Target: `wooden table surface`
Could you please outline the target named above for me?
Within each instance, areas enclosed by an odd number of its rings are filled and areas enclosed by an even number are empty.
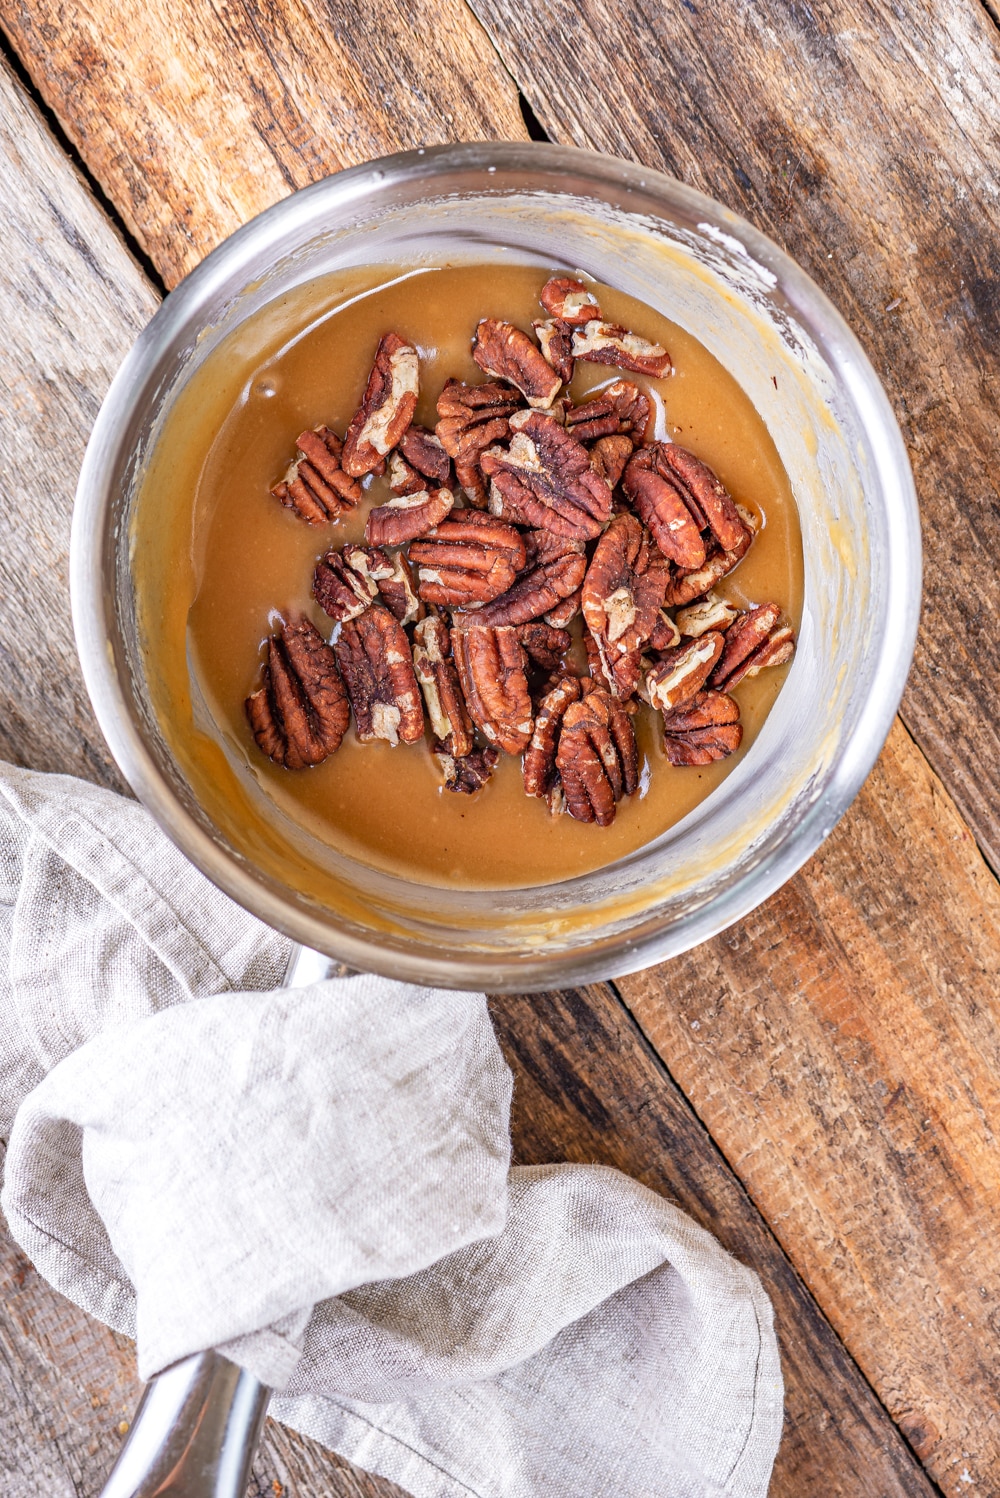
[[[777,240],[815,277],[857,332],[885,383],[911,453],[921,504],[927,573],[922,630],[901,714],[859,799],[806,869],[748,919],[682,958],[611,985],[494,1002],[495,1021],[517,1078],[514,1136],[519,1161],[598,1160],[621,1167],[677,1202],[759,1272],[774,1301],[787,1388],[785,1433],[771,1488],[774,1498],[1000,1494],[1000,808],[997,682],[1000,677],[1000,18],[991,0],[898,5],[885,0],[623,1],[429,0],[153,0],[0,0],[0,321],[6,345],[0,364],[0,702],[0,756],[121,787],[83,691],[69,625],[67,554],[71,499],[87,434],[115,368],[162,295],[226,234],[292,189],[375,154],[448,140],[541,137],[595,148],[665,170],[723,200]],[[138,1394],[131,1346],[55,1295],[6,1236],[0,1239],[0,1470],[5,1494],[97,1495]],[[250,1492],[313,1498],[398,1492],[271,1423]]]

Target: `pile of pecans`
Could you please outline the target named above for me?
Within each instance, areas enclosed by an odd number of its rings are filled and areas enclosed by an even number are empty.
[[[413,423],[420,385],[417,349],[391,331],[381,338],[363,399],[342,440],[326,426],[299,435],[296,459],[272,494],[308,524],[328,524],[362,501],[361,478],[388,473],[392,498],[368,514],[364,543],[328,551],[314,569],[313,596],[337,626],[328,645],[306,616],[291,617],[268,643],[262,685],[245,702],[252,733],[263,754],[292,770],[318,764],[338,749],[353,711],[358,739],[418,743],[428,720],[447,789],[472,794],[487,782],[501,753],[522,754],[525,792],[580,820],[609,825],[619,800],[637,789],[639,769],[633,716],[643,702],[662,713],[666,754],[673,765],[704,765],[733,753],[741,741],[740,711],[730,691],[743,678],[792,658],[794,634],[773,602],[741,612],[712,590],[746,555],[758,524],[696,456],[672,443],[645,441],[651,403],[635,383],[620,377],[577,405],[564,392],[578,358],[657,378],[671,369],[667,350],[605,320],[589,287],[560,276],[543,285],[534,339],[512,324],[487,317],[476,328],[472,353],[488,381],[474,386],[450,378],[438,397],[434,433]],[[573,623],[581,614],[586,675],[573,664]]]

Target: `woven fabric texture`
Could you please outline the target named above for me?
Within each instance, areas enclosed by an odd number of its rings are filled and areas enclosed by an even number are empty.
[[[557,1165],[510,1169],[510,1080],[481,995],[421,989],[367,975],[280,989],[290,944],[231,903],[186,862],[137,805],[80,782],[0,766],[0,938],[7,954],[0,982],[0,1134],[9,1136],[2,1201],[13,1234],[39,1269],[69,1298],[135,1340],[144,1378],[189,1353],[214,1345],[273,1387],[272,1414],[421,1498],[713,1498],[764,1498],[780,1434],[783,1390],[770,1304],[756,1277],[671,1204],[611,1168]]]

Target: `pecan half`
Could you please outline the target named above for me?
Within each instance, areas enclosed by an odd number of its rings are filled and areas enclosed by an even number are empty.
[[[433,480],[433,487],[451,488],[451,460],[438,436],[420,425],[413,423],[407,428],[399,442],[399,451],[408,465],[424,478]]]
[[[564,658],[572,643],[572,638],[567,630],[555,628],[541,620],[537,619],[517,626],[517,634],[525,653],[533,663],[550,672],[555,672],[561,668]]]
[[[729,756],[740,746],[743,730],[739,721],[740,710],[734,699],[718,691],[705,691],[697,694],[687,707],[664,716],[664,749],[670,763],[677,766],[704,765]]]
[[[492,447],[481,456],[482,474],[492,479],[490,506],[491,512],[520,517],[534,528],[548,529],[563,536],[586,539],[599,535],[611,512],[611,496],[607,484],[591,470],[588,451],[555,421],[538,412],[530,412],[513,436],[507,451]]]
[[[469,608],[488,603],[511,587],[526,558],[524,543],[516,529],[489,515],[475,510],[464,510],[454,513],[421,539],[410,544],[409,557],[418,567],[418,594],[426,603]]]
[[[474,625],[467,628],[452,630],[452,650],[466,704],[471,717],[488,739],[510,754],[520,753],[530,741],[533,725],[533,715],[524,664],[524,655],[515,629],[509,626],[493,627]]]
[[[493,379],[503,380],[519,389],[533,408],[545,408],[550,406],[561,389],[562,381],[527,334],[513,324],[486,317],[477,326],[472,352],[473,360]]]
[[[679,609],[675,617],[675,624],[680,636],[687,638],[697,638],[710,630],[725,632],[736,617],[739,611],[736,607],[716,593],[710,591],[686,607]]]
[[[720,632],[710,631],[701,637],[684,643],[664,653],[659,660],[650,666],[643,685],[643,694],[649,704],[667,714],[686,706],[701,691],[722,653],[724,640]]]
[[[416,406],[419,384],[419,363],[416,348],[391,331],[380,339],[361,405],[352,420],[345,437],[342,458],[344,471],[354,477],[384,472],[386,456],[399,442],[410,423]]]
[[[586,443],[606,436],[629,435],[633,446],[638,446],[644,439],[650,416],[650,403],[648,398],[632,381],[616,380],[592,397],[569,409],[566,415],[566,427],[577,439]]]
[[[547,796],[557,784],[556,755],[562,718],[571,704],[580,700],[582,695],[580,680],[573,675],[564,675],[558,679],[546,693],[539,704],[531,740],[523,758],[523,780],[526,794],[535,797]]]
[[[609,489],[615,489],[620,481],[633,451],[632,439],[626,435],[609,435],[596,440],[590,451],[590,461],[593,472],[608,484]]]
[[[422,616],[423,607],[415,591],[409,566],[402,553],[388,559],[389,572],[380,569],[377,577],[379,593],[386,606],[400,624],[407,625]]]
[[[539,301],[550,317],[562,320],[573,326],[580,326],[601,317],[601,311],[593,291],[582,281],[569,277],[553,277],[546,282],[539,293]]]
[[[342,469],[341,458],[344,444],[335,432],[324,425],[313,430],[300,433],[296,443],[298,456],[291,464],[283,479],[270,490],[272,495],[310,524],[321,524],[335,519],[346,509],[355,507],[362,497],[361,486]]]
[[[358,739],[365,741],[381,738],[395,746],[401,738],[406,743],[417,742],[423,736],[424,722],[420,696],[408,640],[402,627],[387,609],[375,603],[357,618],[344,623],[334,648],[354,713]]]
[[[474,744],[472,724],[465,706],[452,656],[450,634],[447,626],[440,617],[429,615],[416,626],[413,659],[417,678],[420,684],[435,743],[435,750],[459,760],[471,754]]]
[[[559,319],[534,320],[532,325],[536,335],[543,357],[563,383],[569,383],[573,377],[575,362],[572,356],[572,328],[569,323]]]
[[[633,515],[624,514],[614,518],[599,541],[582,585],[582,610],[588,629],[598,644],[603,670],[616,695],[630,696],[639,681],[634,655],[647,641],[658,620],[667,580],[666,564],[651,545],[645,529]]]
[[[729,691],[745,678],[755,676],[763,668],[787,663],[794,655],[794,634],[789,624],[781,622],[780,605],[769,603],[755,607],[731,624],[725,635],[724,649],[709,679],[709,687]]]
[[[711,550],[704,564],[693,571],[673,568],[668,582],[665,600],[667,607],[680,607],[703,595],[724,577],[734,570],[751,545],[759,523],[753,513],[738,504],[737,508],[744,526],[740,541],[728,552],[716,547]]]
[[[568,706],[562,719],[556,755],[556,765],[562,784],[568,812],[577,820],[607,826],[614,820],[617,802],[624,795],[633,793],[638,788],[638,753],[632,721],[624,707],[599,687]]]
[[[434,751],[444,773],[445,787],[450,791],[465,794],[474,794],[484,786],[491,777],[499,758],[499,752],[493,745],[475,749],[463,757],[452,756],[438,748]]]
[[[510,434],[509,418],[521,405],[520,395],[509,387],[493,383],[471,386],[449,378],[438,399],[437,408],[439,419],[435,432],[447,454],[454,460],[457,479],[470,502],[479,509],[486,506],[486,488],[479,464],[480,455],[487,448],[508,438]]]
[[[626,467],[623,479],[623,488],[640,520],[648,527],[660,552],[682,569],[691,571],[701,567],[706,559],[706,545],[701,533],[701,516],[695,517],[686,505],[682,491],[673,480],[669,469],[661,473],[660,455],[664,445],[656,443],[637,450]]]
[[[351,717],[347,694],[339,673],[334,653],[308,619],[301,617],[284,623],[282,633],[269,638],[261,688],[246,699],[245,708],[255,741],[264,754],[289,769],[301,769],[321,762],[338,749]]]
[[[316,564],[313,580],[313,595],[327,614],[337,622],[344,622],[357,617],[375,601],[383,578],[390,577],[393,569],[388,557],[380,550],[347,543],[339,551],[331,550]]]
[[[594,319],[575,331],[572,340],[573,357],[590,362],[612,365],[627,370],[658,378],[668,374],[671,368],[670,355],[663,346],[649,341],[619,326]]]
[[[380,546],[399,546],[426,534],[448,516],[454,506],[454,494],[448,488],[424,489],[414,492],[395,496],[384,505],[374,508],[368,515],[364,536],[370,544]]]

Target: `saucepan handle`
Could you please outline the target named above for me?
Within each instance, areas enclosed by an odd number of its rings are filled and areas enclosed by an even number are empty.
[[[125,1442],[100,1498],[192,1498],[243,1498],[271,1392],[253,1376],[210,1348],[174,1364],[148,1383]],[[330,959],[310,949],[296,946],[291,954],[284,985],[302,987],[343,970]]]

